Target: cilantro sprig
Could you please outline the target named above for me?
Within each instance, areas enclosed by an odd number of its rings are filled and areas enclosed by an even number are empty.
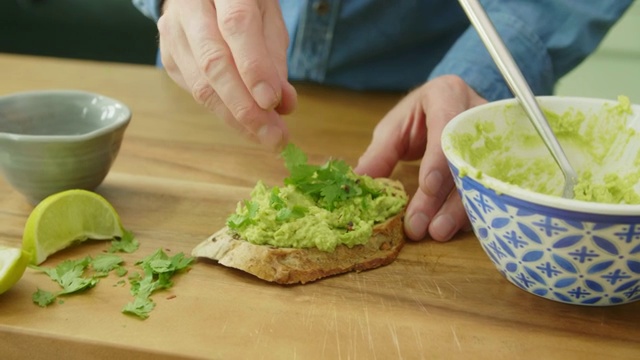
[[[119,278],[124,276],[129,272],[123,265],[125,260],[113,252],[124,252],[131,253],[138,249],[139,243],[131,232],[125,231],[124,237],[113,241],[107,253],[99,255],[94,258],[87,256],[80,259],[63,261],[55,267],[30,266],[30,267],[47,275],[60,286],[61,290],[54,292],[38,288],[32,296],[32,302],[41,307],[46,307],[58,300],[58,303],[63,303],[62,296],[83,292],[96,286],[102,278],[107,277],[112,270]],[[172,277],[176,274],[184,271],[190,267],[195,258],[185,256],[182,252],[170,257],[161,249],[134,263],[142,269],[142,273],[136,272],[128,277],[131,288],[131,292],[136,298],[122,309],[123,313],[136,316],[145,320],[156,305],[150,297],[155,292],[162,289],[167,289],[173,286]],[[124,285],[125,281],[121,280],[116,284]]]
[[[126,304],[122,311],[123,313],[136,316],[142,319],[148,318],[150,312],[155,308],[155,304],[150,296],[155,292],[162,289],[167,289],[173,286],[172,277],[176,274],[184,271],[190,267],[194,259],[190,257],[186,257],[182,252],[170,257],[161,249],[156,250],[158,251],[135,263],[144,271],[142,275],[137,272],[130,276],[129,279],[131,286],[131,294],[136,297],[133,301]]]
[[[259,209],[259,204],[253,201],[245,200],[244,204],[246,212],[241,214],[235,213],[230,216],[227,220],[227,226],[232,229],[237,229],[245,227],[254,223]]]
[[[112,240],[111,242],[111,246],[108,251],[109,253],[119,252],[132,253],[139,248],[139,243],[131,231],[125,230],[123,235],[121,238]]]
[[[31,268],[45,273],[55,282],[60,286],[61,290],[57,292],[46,291],[38,288],[32,297],[33,302],[42,307],[45,307],[51,304],[62,295],[67,295],[81,292],[92,288],[98,284],[100,278],[107,276],[109,272],[120,267],[124,260],[120,256],[112,254],[104,254],[93,258],[89,256],[75,260],[65,260],[53,268],[37,266],[31,266]],[[90,266],[93,272],[87,275]]]
[[[285,184],[295,186],[298,190],[314,199],[318,206],[331,211],[335,208],[337,204],[351,198],[370,194],[374,197],[380,195],[379,191],[370,188],[363,184],[353,172],[350,166],[342,160],[332,159],[328,161],[323,165],[316,165],[308,164],[308,158],[301,149],[290,143],[285,148],[281,154],[285,161],[285,165],[290,172],[290,176],[284,179]]]
[[[354,173],[350,166],[342,160],[332,159],[322,165],[316,165],[308,164],[308,156],[295,145],[290,143],[286,146],[281,155],[290,174],[283,182],[287,185],[291,185],[298,191],[310,197],[318,207],[332,211],[342,202],[355,197],[370,195],[374,198],[382,194],[379,190],[367,186],[365,181]],[[273,186],[269,195],[268,206],[276,211],[275,220],[280,223],[303,217],[308,213],[308,208],[298,205],[289,205],[286,200],[281,197],[280,188]],[[227,226],[232,230],[240,230],[256,223],[260,209],[261,204],[252,200],[245,200],[236,213],[232,214],[227,220]]]

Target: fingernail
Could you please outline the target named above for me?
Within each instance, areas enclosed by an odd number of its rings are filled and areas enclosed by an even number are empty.
[[[408,228],[408,234],[411,239],[416,240],[420,240],[424,238],[426,234],[429,221],[429,218],[424,214],[419,212],[410,216],[407,222]]]
[[[277,149],[280,147],[283,139],[283,133],[281,129],[275,126],[271,125],[265,125],[259,129],[257,135],[261,143],[272,148]]]
[[[440,189],[442,185],[443,181],[443,175],[438,171],[432,171],[426,176],[424,181],[425,191],[427,195],[432,196],[436,195]]]
[[[432,236],[435,240],[444,241],[449,240],[455,233],[457,229],[457,224],[450,215],[443,214],[436,217],[431,224],[430,232]]]
[[[270,110],[276,107],[279,103],[279,99],[276,93],[272,87],[268,83],[264,82],[261,82],[252,88],[252,95],[255,100],[261,108],[266,110]]]

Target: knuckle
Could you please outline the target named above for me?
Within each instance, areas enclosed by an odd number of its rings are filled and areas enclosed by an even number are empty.
[[[164,52],[161,52],[161,57],[160,59],[162,63],[162,65],[167,73],[171,75],[179,73],[179,69],[177,65],[173,60],[173,58]]]
[[[225,48],[218,46],[212,46],[204,50],[199,60],[199,66],[201,71],[209,76],[213,76],[225,61],[229,57],[228,52]]]
[[[254,12],[250,6],[239,4],[230,7],[226,13],[222,17],[220,24],[220,29],[223,35],[232,36],[238,34],[243,34],[254,20]]]
[[[205,82],[199,82],[201,81],[195,83],[192,87],[191,92],[193,97],[197,103],[205,106],[206,107],[211,109],[212,106],[215,106],[215,102],[214,95],[215,93],[212,87]]]
[[[447,75],[442,78],[447,81],[449,86],[456,91],[460,92],[464,90],[467,86],[467,85],[464,80],[460,77],[455,75]]]
[[[166,35],[170,33],[171,31],[171,27],[170,22],[166,16],[167,15],[164,15],[159,18],[157,22],[157,26],[158,32],[161,37]]]
[[[239,61],[239,68],[248,71],[252,71],[260,67],[264,62],[257,58],[252,57],[248,57],[243,59]]]
[[[252,104],[243,104],[235,107],[232,111],[234,118],[246,128],[249,129],[254,129],[255,126],[257,126],[258,108]]]

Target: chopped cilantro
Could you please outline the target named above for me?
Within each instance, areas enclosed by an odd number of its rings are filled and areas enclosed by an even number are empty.
[[[379,192],[363,185],[359,180],[357,175],[353,172],[348,164],[341,160],[332,159],[323,165],[315,165],[307,164],[307,156],[298,148],[292,144],[288,144],[282,153],[286,166],[291,175],[284,180],[285,184],[294,186],[303,193],[310,196],[321,207],[331,211],[336,207],[337,203],[341,202],[353,197],[361,196],[364,194],[370,194],[374,197],[378,196]]]
[[[125,306],[122,310],[123,313],[137,316],[142,319],[146,319],[149,317],[149,313],[155,308],[155,304],[150,298],[146,297],[136,297],[135,300],[125,305]]]
[[[127,274],[128,272],[129,271],[125,268],[121,266],[120,266],[115,269],[116,271],[116,275],[120,277],[121,277]]]
[[[60,292],[54,293],[48,292],[38,289],[32,298],[35,303],[43,307],[52,303],[59,296],[79,292],[94,287],[99,281],[100,274],[88,277],[84,277],[85,271],[92,262],[92,258],[88,256],[84,258],[76,260],[66,260],[57,265],[55,268],[50,268],[35,266],[30,267],[45,273],[62,288]],[[51,301],[43,301],[44,298]]]
[[[270,194],[269,204],[272,208],[276,210],[280,210],[286,207],[286,203],[280,196],[280,188],[277,187],[273,187]]]
[[[123,236],[119,239],[114,239],[111,243],[111,248],[107,251],[112,253],[115,252],[120,252],[131,253],[135,251],[139,248],[139,242],[135,237],[132,232],[125,230]]]
[[[259,209],[259,205],[255,202],[251,201],[245,201],[244,204],[246,211],[242,214],[235,213],[230,216],[227,221],[227,226],[232,229],[238,229],[253,223]]]
[[[131,275],[129,279],[131,286],[131,294],[136,298],[131,302],[126,304],[122,311],[123,313],[137,316],[143,319],[148,318],[150,312],[155,306],[150,297],[157,290],[170,288],[173,284],[171,278],[176,274],[189,268],[194,259],[190,257],[186,257],[183,252],[170,257],[161,249],[156,250],[158,251],[135,263],[143,270],[144,276],[137,272]]]
[[[34,303],[41,307],[45,307],[49,305],[55,301],[56,297],[56,295],[51,292],[43,290],[38,288],[36,292],[32,295],[32,299]]]
[[[75,293],[92,288],[99,282],[99,278],[107,276],[112,270],[120,277],[125,276],[129,271],[121,265],[125,262],[120,256],[112,253],[117,251],[126,252],[132,252],[138,249],[139,244],[131,232],[125,231],[124,236],[118,240],[114,240],[108,254],[102,254],[94,258],[88,256],[75,260],[65,260],[53,268],[34,266],[30,267],[46,274],[62,288],[58,293],[39,289],[32,295],[32,302],[41,307],[49,306],[57,300],[58,304],[63,304],[64,300],[59,296]],[[148,318],[155,305],[150,296],[157,290],[170,288],[173,284],[171,278],[176,274],[189,268],[195,259],[185,256],[182,252],[170,257],[162,249],[158,249],[156,252],[135,263],[143,270],[143,274],[136,272],[130,274],[128,278],[131,285],[131,294],[136,297],[122,309],[123,313],[137,316],[143,319]],[[126,281],[122,278],[114,286],[125,285]],[[256,208],[247,211],[255,217]],[[90,268],[94,271],[88,275],[85,275]]]
[[[120,266],[124,261],[120,256],[113,254],[103,254],[98,256],[93,260],[91,264],[94,270],[99,273],[106,275],[111,271],[122,267]]]
[[[303,217],[309,210],[303,206],[295,205],[291,208],[287,208],[287,207],[280,209],[276,215],[276,221],[287,221],[291,219],[295,219]]]

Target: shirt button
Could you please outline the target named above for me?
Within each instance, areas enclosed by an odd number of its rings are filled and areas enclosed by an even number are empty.
[[[315,0],[313,4],[313,10],[319,15],[324,15],[328,13],[330,9],[330,5],[328,1],[326,0]]]

